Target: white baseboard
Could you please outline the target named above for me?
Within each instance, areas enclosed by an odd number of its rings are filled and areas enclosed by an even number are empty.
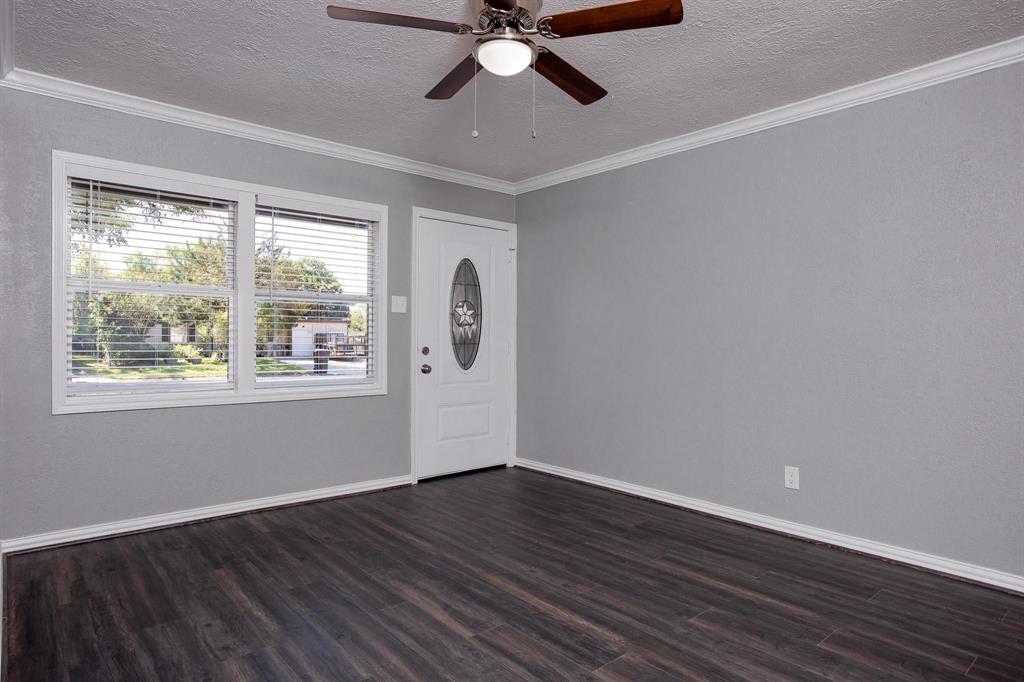
[[[798,537],[841,547],[989,585],[1014,592],[1024,593],[1024,577],[960,561],[789,521],[652,488],[526,459],[517,458],[516,466],[583,482],[688,509],[697,511]]]
[[[90,540],[177,525],[247,512],[389,488],[410,484],[413,480],[409,474],[395,477],[347,484],[204,507],[142,517],[121,521],[98,524],[22,537],[0,540],[0,555]]]

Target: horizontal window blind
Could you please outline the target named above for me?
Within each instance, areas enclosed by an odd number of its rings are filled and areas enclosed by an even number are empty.
[[[72,177],[67,179],[65,247],[66,355],[68,393],[126,393],[227,386],[232,379],[230,351],[234,335],[236,207],[233,202]]]
[[[376,366],[374,284],[376,280],[377,223],[328,214],[302,211],[257,203],[256,211],[255,248],[256,363],[255,370],[257,386],[297,380],[365,382],[374,376]]]
[[[376,395],[386,394],[386,317],[377,314],[387,286],[383,281],[388,207],[56,151],[54,155],[53,296],[51,378],[53,414]]]

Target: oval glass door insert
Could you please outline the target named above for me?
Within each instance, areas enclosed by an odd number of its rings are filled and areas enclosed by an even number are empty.
[[[450,300],[451,334],[453,351],[457,362],[463,370],[469,370],[474,364],[479,348],[482,329],[482,306],[480,281],[475,266],[468,258],[463,258],[457,266],[453,278]]]

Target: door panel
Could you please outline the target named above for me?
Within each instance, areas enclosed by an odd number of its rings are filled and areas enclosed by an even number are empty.
[[[489,402],[475,404],[444,406],[439,408],[439,442],[443,442],[465,438],[473,438],[486,436],[492,433],[491,406]]]
[[[510,231],[431,218],[419,217],[416,226],[416,270],[413,329],[415,349],[413,445],[416,477],[421,478],[507,463],[511,439],[512,291],[513,243]]]

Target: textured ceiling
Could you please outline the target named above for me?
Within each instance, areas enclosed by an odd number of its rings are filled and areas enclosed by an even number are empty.
[[[16,0],[16,67],[234,118],[513,181],[742,117],[1024,34],[1024,2],[1017,0],[687,0],[683,25],[544,42],[609,90],[609,97],[583,108],[541,78],[537,80],[537,140],[530,140],[530,73],[503,79],[484,73],[479,83],[479,138],[473,140],[473,87],[467,87],[450,101],[428,101],[422,95],[472,49],[473,37],[328,20],[323,0],[177,0]],[[456,20],[471,19],[477,0],[349,0],[352,6]],[[546,13],[603,3],[607,0],[548,0]]]

